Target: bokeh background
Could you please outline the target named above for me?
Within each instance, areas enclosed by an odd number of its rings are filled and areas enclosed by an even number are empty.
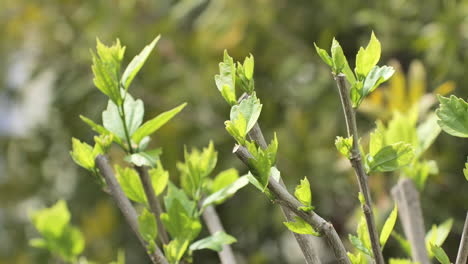
[[[301,177],[309,176],[317,211],[332,222],[345,241],[348,233],[354,231],[355,209],[358,204],[355,178],[347,163],[337,153],[334,147],[334,136],[346,134],[337,92],[328,69],[315,53],[313,42],[328,48],[334,35],[339,40],[352,65],[358,47],[366,44],[373,29],[382,43],[382,63],[400,63],[401,75],[407,76],[409,86],[402,82],[382,87],[378,93],[365,103],[358,121],[363,136],[373,127],[376,118],[387,119],[393,110],[405,111],[405,95],[392,92],[422,86],[427,93],[448,92],[467,99],[468,89],[468,1],[442,0],[334,1],[288,0],[104,0],[100,1],[54,0],[1,0],[0,13],[0,263],[54,263],[46,252],[28,247],[28,240],[37,235],[29,220],[31,210],[52,204],[61,197],[67,200],[73,216],[72,222],[84,231],[87,245],[84,255],[103,264],[115,259],[119,247],[125,249],[128,263],[147,263],[146,256],[126,226],[114,204],[85,171],[74,164],[69,154],[72,136],[92,143],[93,133],[79,120],[79,113],[98,121],[107,99],[92,84],[90,49],[95,48],[96,36],[109,45],[118,37],[126,47],[126,63],[157,35],[162,33],[162,39],[131,87],[133,96],[145,99],[146,119],[186,101],[189,105],[183,112],[158,132],[151,143],[164,148],[162,161],[177,183],[176,161],[183,159],[183,146],[204,147],[212,139],[219,153],[218,171],[234,166],[244,173],[245,169],[231,153],[233,141],[225,131],[223,123],[229,115],[228,108],[216,88],[213,78],[225,48],[238,61],[250,53],[255,55],[255,77],[257,93],[264,105],[260,121],[268,140],[276,130],[280,141],[278,166],[291,190]],[[250,185],[218,209],[228,232],[238,238],[233,248],[245,263],[301,263],[300,253],[282,223],[281,211]],[[450,217],[454,217],[454,227],[444,247],[451,258],[455,258],[465,214],[468,207],[468,185],[461,172],[468,153],[468,142],[442,133],[425,156],[438,162],[440,172],[428,180],[422,199],[427,228]],[[375,204],[384,212],[393,206],[388,191],[396,181],[394,174],[372,175],[371,182]],[[218,263],[216,253],[202,252],[195,255],[196,263]],[[384,251],[386,257],[404,256],[392,239]]]

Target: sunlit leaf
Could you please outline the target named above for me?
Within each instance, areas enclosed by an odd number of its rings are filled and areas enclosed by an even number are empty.
[[[436,112],[439,119],[438,123],[443,130],[450,135],[464,138],[468,138],[468,103],[463,100],[462,98],[458,98],[452,95],[450,98],[439,96],[438,97],[440,105]]]
[[[223,245],[231,244],[237,241],[235,238],[223,232],[217,231],[219,232],[216,232],[212,235],[203,239],[197,241],[191,244],[189,249],[192,251],[204,249],[210,249],[219,252],[223,249]]]
[[[381,52],[381,46],[379,41],[375,36],[374,32],[372,32],[370,40],[366,48],[365,49],[361,47],[358,52],[356,58],[356,66],[355,70],[356,74],[359,78],[364,79],[371,70],[378,62],[380,58]]]
[[[138,219],[139,231],[145,241],[149,242],[154,240],[156,238],[158,230],[157,231],[157,226],[155,216],[145,208],[144,207],[142,212],[138,217]]]
[[[398,213],[397,205],[395,203],[395,206],[391,213],[385,222],[381,232],[380,234],[380,238],[379,239],[381,247],[384,248],[385,245],[392,232],[396,222]]]
[[[304,220],[298,216],[294,216],[294,221],[287,222],[283,222],[286,227],[291,231],[295,233],[302,234],[309,234],[315,236],[321,236],[318,232],[313,229],[313,227]]]

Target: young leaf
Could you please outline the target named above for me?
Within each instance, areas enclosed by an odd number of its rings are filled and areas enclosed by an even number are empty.
[[[369,167],[370,172],[378,172],[393,171],[401,167],[408,165],[412,160],[414,156],[414,152],[412,146],[403,142],[399,142],[383,148],[374,156],[368,161]]]
[[[409,259],[402,259],[390,258],[389,260],[389,264],[416,264],[419,262],[413,262]]]
[[[185,192],[182,190],[178,188],[173,184],[169,181],[168,187],[168,191],[165,197],[164,198],[164,204],[167,211],[168,211],[173,207],[174,201],[178,201],[182,206],[184,210],[184,214],[189,216],[191,217],[195,215],[195,212],[197,207],[195,202],[189,199]]]
[[[113,46],[108,47],[103,44],[97,38],[97,55],[93,52],[91,52],[93,61],[92,70],[94,74],[94,83],[97,88],[111,99],[115,104],[120,105],[122,104],[122,100],[120,90],[118,77],[120,73],[120,67],[125,51],[125,47],[121,47],[119,39]]]
[[[123,74],[121,79],[121,83],[125,90],[126,92],[132,81],[144,64],[160,38],[159,34],[154,40],[141,51],[138,55],[134,57],[125,70]]]
[[[209,189],[211,190],[209,190],[211,194],[216,192],[226,187],[236,181],[239,177],[237,170],[233,168],[222,171],[215,178]]]
[[[440,127],[437,123],[437,116],[434,114],[430,114],[422,124],[421,124],[417,127],[417,131],[418,145],[416,149],[416,156],[419,156],[425,152],[432,144],[440,133],[441,132],[441,128]]]
[[[215,82],[219,91],[220,91],[222,95],[228,104],[233,105],[237,104],[237,99],[235,90],[236,76],[236,68],[233,59],[229,55],[225,49],[224,54],[224,60],[219,65],[220,74],[215,76]]]
[[[131,163],[137,166],[147,166],[153,168],[155,167],[160,155],[161,155],[162,151],[161,147],[156,149],[150,150],[142,152],[134,153],[127,156],[125,158],[126,161]]]
[[[190,245],[189,250],[192,251],[204,249],[210,249],[219,252],[222,250],[223,245],[231,244],[237,241],[235,238],[229,235],[224,232],[218,231],[212,235],[203,239],[199,240],[195,242]]]
[[[164,170],[164,169],[160,161],[158,161],[156,167],[149,170],[149,174],[151,178],[152,184],[156,195],[160,195],[163,192],[167,185],[169,180],[169,175],[168,171]]]
[[[408,240],[407,240],[401,235],[394,231],[392,233],[392,237],[398,242],[401,248],[408,256],[411,256],[412,252],[411,250],[411,246]]]
[[[123,168],[116,164],[115,168],[116,176],[117,180],[121,186],[126,196],[131,200],[138,203],[146,203],[147,200],[139,177],[137,173],[134,169],[130,168]]]
[[[371,156],[375,156],[377,153],[377,152],[381,150],[384,144],[384,135],[381,126],[377,126],[377,127],[374,131],[370,133],[369,149],[369,153]]]
[[[237,191],[245,186],[249,183],[247,176],[242,176],[233,183],[214,193],[210,195],[204,199],[201,207],[200,211],[202,211],[208,206],[214,204],[219,204],[223,202],[228,198],[234,195]]]
[[[467,158],[467,162],[465,164],[465,168],[463,170],[464,175],[467,181],[468,181],[468,156]]]
[[[145,208],[143,208],[143,212],[138,216],[139,231],[145,241],[150,242],[154,241],[157,235],[157,226],[155,216],[151,213]]]
[[[254,71],[254,58],[252,54],[250,54],[250,56],[245,58],[245,59],[243,64],[244,74],[248,81],[252,80]]]
[[[431,256],[432,256],[430,249],[430,245],[432,244],[436,246],[442,246],[442,245],[448,236],[452,227],[453,223],[453,219],[448,219],[438,226],[434,225],[433,225],[431,230],[427,233],[425,238],[426,246],[427,250],[429,251]]]
[[[357,237],[362,244],[367,250],[364,250],[363,253],[368,254],[368,252],[371,252],[372,253],[370,237],[369,234],[366,220],[364,216],[365,215],[362,215],[358,224],[357,229]],[[369,256],[373,256],[371,253]]]
[[[283,222],[284,225],[291,231],[300,234],[309,234],[315,236],[321,236],[318,232],[313,229],[313,227],[300,217],[298,216],[294,216],[294,221],[287,222]]]
[[[143,103],[140,99],[134,100],[132,96],[127,93],[123,105],[124,110],[125,114],[125,121],[129,137],[136,131],[143,121],[144,109]],[[124,125],[122,121],[121,114],[119,109],[117,105],[113,102],[109,100],[107,108],[102,114],[103,124],[105,128],[113,133],[117,136],[124,141],[126,141],[126,135]]]
[[[349,252],[347,252],[348,257],[351,262],[351,264],[366,264],[368,263],[366,258],[365,258],[361,252],[355,253],[357,254],[353,254]]]
[[[310,184],[306,176],[304,179],[300,181],[300,185],[297,186],[294,194],[299,201],[304,205],[307,207],[310,207],[312,202],[312,196],[310,188]]]
[[[201,225],[200,221],[196,218],[189,215],[186,211],[184,207],[178,199],[174,199],[171,203],[171,206],[168,208],[166,213],[161,214],[161,220],[171,237],[176,239],[192,241],[198,235],[201,230]]]
[[[361,47],[356,57],[356,65],[355,72],[359,79],[364,79],[373,67],[376,65],[380,58],[381,52],[381,46],[379,40],[375,36],[374,32],[372,32],[370,40],[366,48],[365,49]]]
[[[179,263],[186,251],[189,245],[190,241],[186,239],[175,239],[171,241],[167,245],[163,245],[165,255],[170,263]]]
[[[398,213],[397,205],[395,203],[395,206],[391,213],[385,222],[380,235],[380,244],[382,248],[383,249],[388,239],[392,232],[396,222]]]
[[[336,75],[342,72],[342,70],[347,62],[346,58],[342,49],[338,41],[334,38],[333,37],[332,43],[331,50],[333,66],[333,71]]]
[[[361,239],[360,239],[356,236],[349,234],[349,239],[351,243],[355,248],[359,250],[363,253],[369,256],[373,256],[372,251],[366,247]]]
[[[168,111],[164,112],[160,114],[156,117],[146,122],[140,127],[136,129],[132,136],[132,140],[137,144],[139,144],[143,138],[150,135],[155,132],[161,127],[174,117],[177,114],[186,106],[186,103],[184,103],[179,106]]]
[[[76,138],[72,138],[72,150],[70,154],[75,163],[86,169],[91,171],[93,170],[95,166],[95,162],[94,161],[95,155],[93,155],[93,148],[85,142],[81,142],[77,139]]]
[[[438,123],[443,130],[447,133],[453,136],[459,137],[466,138],[468,137],[468,103],[463,100],[462,98],[458,98],[453,95],[450,98],[439,96],[438,97],[440,104],[439,108],[435,111],[439,119]]]
[[[261,112],[262,106],[259,99],[254,94],[241,101],[239,105],[235,105],[231,108],[230,117],[231,121],[237,120],[240,113],[246,120],[246,126],[245,131],[242,131],[244,137],[253,127],[256,123],[259,117]]]
[[[335,141],[335,145],[337,149],[341,154],[349,159],[351,157],[351,153],[353,144],[353,138],[352,136],[347,138],[340,137],[338,136]]]
[[[256,143],[246,141],[246,146],[248,150],[252,155],[253,157],[250,159],[254,167],[254,169],[252,172],[253,175],[262,186],[262,192],[265,192],[271,172],[271,169],[274,165],[270,156],[269,153],[265,152],[261,147],[257,147]]]
[[[361,92],[361,97],[357,104],[359,107],[359,105],[366,96],[372,92],[382,83],[386,81],[393,75],[395,71],[393,67],[387,66],[378,67],[380,66],[374,66],[365,78]]]
[[[439,246],[432,244],[430,244],[430,250],[431,252],[437,259],[441,264],[451,264],[451,263],[447,255],[443,249]]]
[[[333,64],[332,59],[329,54],[328,54],[326,50],[320,48],[314,43],[315,48],[317,53],[324,62],[331,67],[333,67]]]

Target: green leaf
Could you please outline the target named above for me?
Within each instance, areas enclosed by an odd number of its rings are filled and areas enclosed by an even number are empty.
[[[427,233],[425,238],[426,246],[427,249],[430,253],[430,257],[432,257],[432,255],[430,251],[430,245],[432,244],[436,246],[442,246],[442,245],[448,236],[452,227],[453,223],[453,219],[450,218],[438,226],[437,225],[433,225],[431,230]]]
[[[394,231],[392,233],[392,237],[396,239],[400,246],[408,256],[410,256],[412,255],[411,246],[408,240],[407,240],[401,235]]]
[[[250,142],[246,141],[246,146],[248,150],[253,156],[250,161],[254,168],[253,169],[252,174],[257,180],[261,184],[263,193],[265,191],[268,184],[269,177],[271,173],[271,169],[274,165],[272,158],[271,160],[271,155],[263,150],[262,148],[257,146],[254,142]]]
[[[162,113],[160,114],[156,117],[146,122],[140,127],[136,129],[132,136],[132,140],[137,144],[139,144],[143,138],[150,135],[155,132],[161,127],[174,117],[177,114],[186,106],[185,102],[177,107],[170,110]]]
[[[72,150],[70,154],[75,163],[84,168],[90,171],[93,171],[95,167],[95,162],[94,160],[96,155],[93,154],[93,148],[85,142],[81,142],[77,139],[76,138],[72,138]]]
[[[120,73],[120,67],[125,51],[125,47],[122,47],[118,39],[115,44],[109,47],[101,43],[99,39],[97,39],[97,54],[91,51],[93,63],[92,68],[94,75],[94,83],[97,88],[103,93],[109,97],[116,105],[121,105],[122,101],[120,90],[118,77]]]
[[[371,156],[375,156],[382,148],[384,145],[384,134],[381,126],[377,126],[377,129],[370,133],[369,149],[369,153]]]
[[[197,241],[191,244],[189,249],[192,251],[204,249],[210,249],[219,252],[223,249],[223,245],[231,244],[237,241],[234,237],[229,235],[224,232],[219,231],[217,232],[216,232],[212,235],[203,239]]]
[[[151,213],[145,208],[144,207],[142,212],[138,217],[139,231],[145,241],[149,242],[154,241],[157,235],[158,229],[157,231],[157,226],[155,216]]]
[[[306,176],[304,179],[300,181],[300,185],[297,186],[294,194],[299,201],[304,205],[307,207],[310,207],[312,202],[312,196],[310,188],[310,184]]]
[[[439,119],[438,123],[443,130],[447,133],[453,136],[459,137],[466,138],[468,137],[468,103],[461,98],[457,98],[456,96],[452,95],[450,98],[439,96],[438,97],[440,104],[439,108],[435,111]]]
[[[294,216],[294,221],[287,222],[283,222],[284,225],[291,231],[295,233],[302,234],[309,234],[315,236],[321,236],[318,232],[313,229],[313,227],[304,220],[298,216]]]
[[[467,158],[467,162],[465,164],[465,168],[463,170],[464,175],[467,181],[468,181],[468,156]]]
[[[333,66],[333,70],[335,74],[338,74],[342,72],[342,70],[347,62],[346,58],[342,49],[338,41],[334,38],[333,37],[332,43],[331,50]]]
[[[40,233],[49,234],[55,237],[60,237],[68,224],[69,224],[71,216],[68,209],[66,202],[63,200],[59,200],[56,204],[49,208],[42,209],[36,212],[32,216],[32,222],[36,228]]]
[[[364,79],[368,74],[374,66],[376,66],[380,58],[381,52],[381,46],[379,40],[375,36],[374,32],[372,32],[370,40],[366,48],[365,49],[361,47],[356,57],[356,65],[355,72],[359,79]]]
[[[236,181],[239,177],[238,173],[236,169],[231,168],[223,171],[218,174],[215,178],[213,182],[210,187],[210,192],[211,194],[216,192],[226,187]]]
[[[419,190],[423,190],[425,185],[425,183],[429,175],[437,175],[439,171],[438,168],[437,163],[433,160],[415,160],[410,166],[403,168],[404,176],[409,178],[413,180]]]
[[[156,167],[149,170],[149,174],[151,178],[152,184],[156,195],[160,195],[165,189],[168,184],[169,179],[169,175],[168,171],[164,170],[164,169],[160,161],[158,161]]]
[[[220,74],[215,76],[215,82],[219,91],[220,91],[222,95],[228,104],[233,105],[237,104],[237,99],[235,90],[236,76],[236,68],[233,59],[229,55],[225,49],[224,54],[224,61],[219,64],[219,68]]]
[[[134,153],[127,156],[125,158],[126,161],[131,163],[137,166],[147,166],[153,168],[156,166],[158,159],[159,161],[159,157],[162,153],[162,149],[161,148],[157,148],[157,149],[150,150],[142,152]]]
[[[369,256],[373,256],[372,251],[366,247],[362,241],[356,236],[349,234],[349,239],[351,243],[355,248],[359,250],[363,253]]]
[[[399,142],[382,148],[376,155],[372,157],[371,156],[369,161],[368,159],[369,169],[370,172],[380,172],[393,171],[401,167],[408,165],[412,161],[414,156],[414,152],[412,146],[403,142]]]
[[[163,245],[165,255],[170,263],[179,263],[179,262],[188,248],[190,241],[186,239],[175,239],[171,241],[167,245]]]
[[[185,212],[183,213],[189,216],[194,216],[196,211],[197,206],[195,202],[189,199],[185,192],[182,190],[178,188],[173,184],[169,181],[168,187],[168,191],[165,197],[164,198],[164,202],[166,210],[169,211],[172,207],[173,205],[176,200],[182,205]]]
[[[389,264],[416,264],[419,262],[413,262],[409,259],[391,258],[389,260]]]
[[[440,126],[438,126],[437,121],[437,116],[434,114],[430,114],[422,124],[421,124],[417,127],[417,131],[418,145],[416,149],[416,156],[419,156],[425,152],[432,144],[438,136],[440,134],[441,130]]]
[[[138,55],[134,57],[125,70],[123,74],[121,79],[121,83],[125,90],[127,91],[132,81],[144,64],[160,38],[159,34],[154,40],[141,51]]]
[[[246,126],[244,131],[242,131],[244,137],[253,127],[256,124],[261,112],[262,106],[259,99],[254,94],[241,101],[239,105],[234,105],[231,109],[230,116],[230,120],[233,121],[237,120],[240,113],[245,119],[246,121]]]
[[[254,58],[252,54],[250,54],[250,56],[245,58],[243,65],[244,70],[244,74],[248,81],[253,79],[254,67]]]
[[[314,43],[315,48],[318,55],[319,55],[323,62],[324,62],[331,67],[333,67],[333,64],[332,59],[329,54],[328,54],[326,50],[320,48]]]
[[[347,252],[348,257],[351,262],[351,264],[366,264],[368,263],[366,258],[365,258],[361,252],[359,252],[355,254],[353,254],[349,252]]]
[[[353,137],[351,136],[347,138],[345,138],[337,136],[335,141],[335,145],[337,149],[341,154],[349,159],[351,157],[353,142]]]
[[[242,114],[243,113],[239,113],[237,117],[234,121],[229,120],[225,121],[225,127],[227,131],[239,144],[244,145],[245,143],[245,139],[246,133],[245,133],[247,126],[247,122],[245,118]]]
[[[359,248],[364,253],[369,255],[369,256],[373,256],[372,253],[370,236],[369,235],[366,219],[365,219],[364,215],[362,215],[358,224],[357,229],[357,238],[359,239],[366,250]],[[368,254],[370,251],[370,255]]]
[[[394,208],[389,216],[385,222],[381,232],[380,235],[380,244],[382,248],[383,249],[386,243],[392,232],[396,222],[398,213],[397,205],[395,204]]]
[[[200,211],[202,211],[208,206],[214,204],[219,204],[223,202],[228,198],[232,196],[239,190],[245,186],[249,183],[247,176],[242,176],[234,182],[229,185],[210,195],[204,199],[201,207]]]
[[[171,203],[171,206],[168,208],[166,213],[161,214],[161,220],[167,230],[172,238],[183,240],[187,240],[192,241],[196,237],[197,237],[201,230],[201,225],[200,221],[196,218],[189,215],[186,211],[184,207],[178,199],[174,199]]]
[[[141,124],[143,120],[144,110],[143,102],[139,99],[135,101],[132,96],[127,93],[123,105],[125,116],[126,124],[130,138],[132,136]],[[103,124],[105,128],[113,133],[121,139],[121,140],[126,141],[125,129],[120,114],[121,114],[119,109],[115,103],[109,100],[107,108],[102,114]]]
[[[115,171],[117,180],[121,186],[124,192],[129,199],[135,202],[142,203],[146,203],[147,201],[145,193],[142,185],[139,176],[135,170],[131,168],[123,168],[118,165],[115,165]]]
[[[430,244],[430,250],[431,252],[437,259],[441,264],[451,264],[451,263],[447,255],[443,249],[439,246],[432,244]]]

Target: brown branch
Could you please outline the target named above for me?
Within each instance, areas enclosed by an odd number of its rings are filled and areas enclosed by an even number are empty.
[[[357,178],[360,190],[364,197],[365,202],[362,206],[366,221],[371,242],[372,250],[377,264],[385,264],[382,254],[377,229],[373,215],[372,204],[369,186],[368,185],[368,177],[364,168],[359,147],[359,140],[355,116],[355,111],[351,103],[348,89],[346,83],[346,78],[344,74],[341,73],[334,76],[338,89],[347,126],[347,135],[353,137],[353,143],[350,161],[355,171]]]
[[[224,228],[218,215],[214,207],[210,205],[205,208],[202,215],[203,219],[207,226],[209,231],[212,235],[218,232],[225,232]],[[234,254],[230,245],[224,243],[222,250],[218,254],[222,264],[237,264]]]
[[[138,219],[137,214],[134,208],[129,200],[124,193],[116,178],[112,169],[110,166],[106,157],[101,155],[98,155],[95,160],[96,165],[100,172],[104,177],[111,194],[118,207],[124,216],[128,224],[137,237],[141,244],[142,244],[151,260],[155,264],[169,264],[159,247],[155,246],[154,253],[149,253],[148,245],[141,235],[139,231]]]
[[[468,211],[467,214],[465,221],[461,239],[459,248],[456,261],[456,264],[465,264],[467,263],[468,255]]]
[[[272,194],[277,198],[276,202],[288,209],[311,225],[316,231],[325,236],[325,237],[335,256],[339,264],[350,264],[350,262],[345,248],[332,224],[328,222],[318,215],[313,211],[307,212],[297,209],[303,205],[298,200],[287,191],[285,187],[271,177],[270,176],[268,187]],[[237,156],[249,169],[253,174],[255,171],[252,161],[253,157],[244,146],[236,145],[233,150],[233,151]]]
[[[394,199],[398,206],[399,215],[404,231],[405,235],[408,239],[411,246],[413,261],[423,264],[429,264],[430,262],[425,245],[425,233],[424,220],[421,207],[419,193],[411,179],[402,179],[392,188],[391,192]]]
[[[156,219],[158,228],[158,236],[163,244],[169,244],[169,237],[165,228],[161,221],[160,216],[163,212],[157,196],[156,195],[152,183],[151,179],[148,172],[148,168],[143,166],[135,166],[135,168],[138,173],[146,196],[151,210]]]

